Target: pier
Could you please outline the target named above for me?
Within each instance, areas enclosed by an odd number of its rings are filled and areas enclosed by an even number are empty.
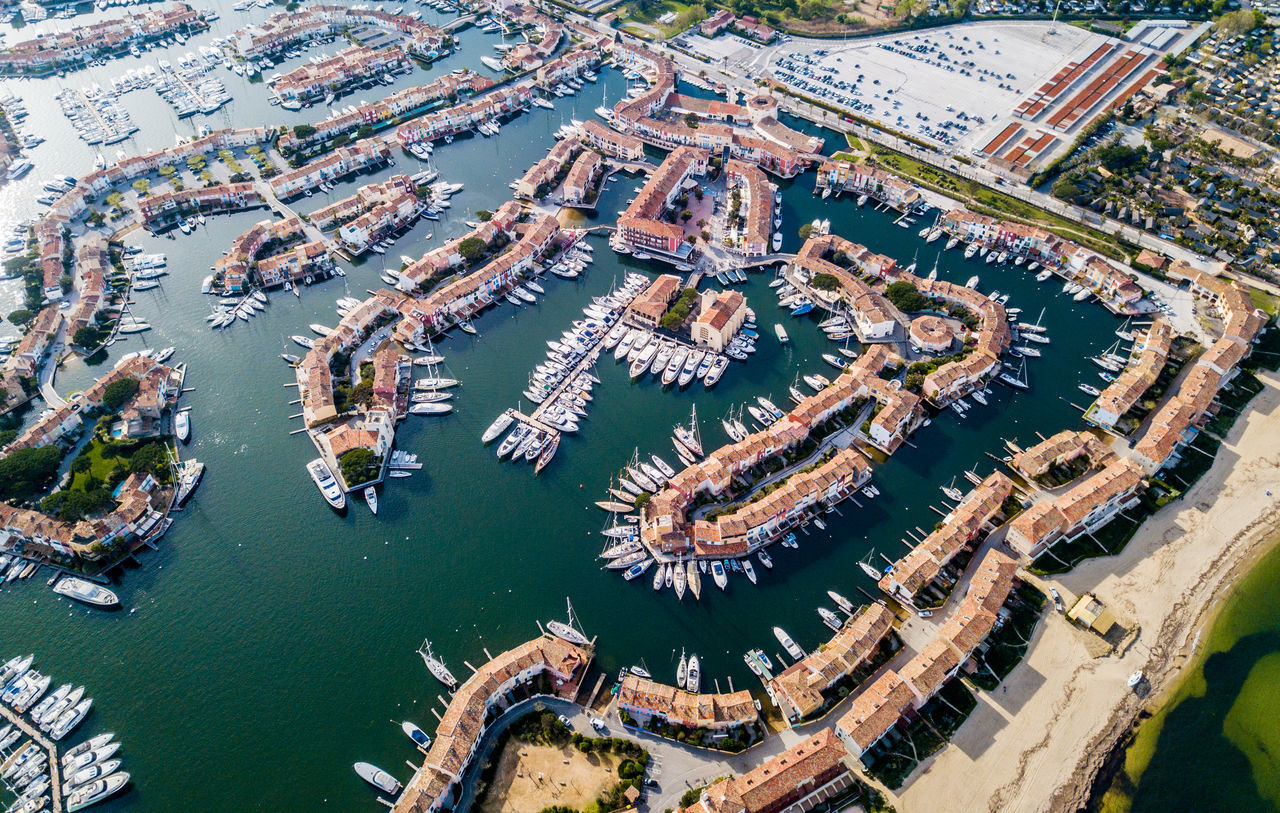
[[[55,743],[33,726],[19,714],[8,706],[0,705],[0,714],[33,741],[46,751],[48,760],[47,772],[51,786],[50,790],[51,808],[52,813],[62,813],[65,809],[61,792],[62,779],[57,747]],[[17,753],[16,747],[13,753]]]

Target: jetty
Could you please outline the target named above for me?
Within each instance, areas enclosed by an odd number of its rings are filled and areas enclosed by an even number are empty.
[[[56,744],[10,707],[0,704],[0,714],[45,751],[47,756],[50,786],[51,812],[56,813],[63,813],[65,807],[61,792],[62,782],[58,752]]]

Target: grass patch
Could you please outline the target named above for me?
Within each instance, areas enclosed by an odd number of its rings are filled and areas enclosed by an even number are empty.
[[[69,487],[73,490],[86,491],[90,476],[101,482],[105,482],[117,465],[127,465],[127,460],[116,456],[117,450],[104,444],[100,441],[95,439],[84,448],[78,458],[83,458],[89,461],[89,468],[75,473]]]
[[[961,199],[975,212],[1003,218],[1010,218],[1041,227],[1113,258],[1123,258],[1125,254],[1116,239],[1096,229],[1079,224],[976,182],[965,179],[884,147],[877,145],[872,148],[873,155],[887,168],[935,190]]]

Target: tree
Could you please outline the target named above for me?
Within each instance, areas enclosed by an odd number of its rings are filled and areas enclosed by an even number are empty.
[[[150,443],[141,447],[128,458],[128,468],[131,473],[150,473],[158,476],[167,470],[167,456],[163,445],[159,443]]]
[[[97,343],[99,336],[99,331],[93,326],[87,325],[76,330],[72,340],[73,344],[79,347],[86,348],[90,347]]]
[[[1052,194],[1059,199],[1069,201],[1073,200],[1080,195],[1080,189],[1074,184],[1070,178],[1064,177],[1055,182],[1052,187]]]
[[[33,311],[24,308],[20,308],[11,312],[6,319],[16,326],[22,327],[34,319],[36,315]]]
[[[372,450],[364,448],[356,448],[345,453],[339,463],[340,470],[345,482],[349,485],[364,483],[377,474],[378,459]]]
[[[825,290],[830,291],[839,288],[839,280],[833,275],[821,272],[813,276],[810,282],[812,286],[821,290]]]
[[[807,240],[810,236],[812,232],[812,223],[806,223],[799,226],[798,233],[800,239]]]
[[[112,412],[116,411],[126,402],[136,394],[139,388],[139,382],[136,378],[126,377],[113,382],[104,389],[102,400],[105,408]]]
[[[468,237],[460,242],[458,246],[458,251],[463,258],[469,261],[473,261],[479,258],[482,254],[485,248],[485,244],[480,238],[474,237]]]
[[[684,115],[684,123],[691,128],[697,128],[699,121],[697,114],[691,111]]]
[[[34,493],[55,475],[61,460],[61,451],[57,446],[48,445],[39,447],[19,449],[0,459],[0,499],[4,500],[25,499]]]
[[[896,307],[905,312],[921,311],[929,305],[929,299],[921,294],[909,281],[901,280],[886,286],[885,295]]]
[[[307,139],[314,135],[316,131],[315,127],[307,124],[297,124],[293,130],[293,134],[296,139],[303,140]]]

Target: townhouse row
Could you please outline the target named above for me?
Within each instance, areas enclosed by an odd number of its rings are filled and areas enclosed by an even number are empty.
[[[353,7],[338,5],[318,5],[309,7],[310,12],[319,19],[340,28],[355,26],[368,26],[399,36],[401,44],[408,53],[427,60],[433,60],[448,53],[449,35],[442,29],[410,16],[383,11],[379,8],[362,5]]]
[[[483,95],[437,111],[430,112],[399,125],[396,130],[396,139],[402,147],[448,137],[473,129],[482,123],[527,109],[533,100],[533,82],[527,80],[518,83],[493,89]]]
[[[1155,384],[1167,361],[1174,337],[1172,326],[1162,318],[1156,317],[1146,331],[1135,337],[1134,351],[1139,353],[1138,359],[1124,368],[1090,405],[1085,412],[1086,419],[1112,430],[1123,416],[1136,405],[1146,391]]]
[[[725,167],[728,180],[739,192],[742,210],[743,226],[733,249],[745,257],[760,257],[770,252],[773,230],[776,185],[769,182],[764,173],[758,166],[736,159],[730,159]]]
[[[232,212],[263,205],[262,197],[252,182],[216,184],[210,187],[194,188],[149,195],[139,201],[139,212],[145,224],[154,231],[172,225],[185,216],[197,213],[210,214]]]
[[[644,185],[617,221],[617,236],[621,242],[637,250],[658,252],[684,259],[692,249],[684,240],[684,228],[663,218],[676,199],[687,191],[692,177],[706,175],[710,155],[707,151],[691,147],[678,147],[665,157],[661,165],[649,177]]]
[[[1013,588],[1017,561],[995,547],[986,551],[974,572],[963,600],[930,642],[899,669],[887,669],[873,681],[862,686],[853,696],[851,707],[837,722],[835,732],[850,756],[869,764],[881,743],[900,722],[909,722],[967,663],[997,624],[999,614]]]
[[[671,554],[692,550],[698,556],[742,556],[763,545],[818,498],[838,498],[870,475],[863,461],[851,453],[839,455],[814,472],[819,471],[803,488],[799,486],[766,516],[749,510],[750,523],[732,515],[689,523],[686,513],[698,494],[723,495],[739,474],[803,442],[820,423],[862,401],[874,398],[881,411],[870,420],[868,435],[874,444],[891,451],[914,426],[922,413],[919,397],[892,385],[878,376],[890,357],[882,346],[872,346],[825,389],[804,399],[778,421],[740,441],[718,448],[701,461],[681,470],[647,504],[641,524],[641,538],[650,546]]]
[[[628,673],[621,682],[617,694],[618,711],[627,713],[642,728],[654,722],[676,727],[721,733],[753,724],[759,717],[752,695],[748,690],[716,694],[692,692]]]
[[[865,195],[882,202],[899,211],[907,211],[921,202],[921,193],[918,187],[894,174],[867,164],[837,157],[823,161],[817,172],[816,186],[818,190],[830,189],[834,193],[845,192],[860,196]]]
[[[467,71],[460,74],[447,74],[426,85],[415,86],[394,92],[374,102],[361,102],[351,113],[338,113],[316,123],[305,137],[297,136],[296,127],[280,137],[278,145],[282,152],[292,151],[309,144],[326,141],[343,134],[349,134],[364,126],[376,126],[410,114],[434,102],[479,93],[492,87],[496,83],[487,78]]]
[[[208,27],[201,13],[185,3],[175,3],[170,9],[152,9],[130,14],[126,17],[101,21],[63,31],[50,31],[0,50],[0,73],[17,74],[47,71],[60,66],[77,64],[101,57],[122,54],[131,46],[177,33],[190,33],[203,30]]]
[[[771,679],[768,684],[774,699],[787,719],[798,722],[822,709],[835,685],[871,663],[881,646],[889,637],[893,629],[894,614],[882,601],[863,606],[824,644]]]
[[[1005,475],[996,471],[970,491],[943,519],[941,523],[907,554],[893,563],[877,585],[882,591],[908,603],[913,602],[923,589],[936,581],[955,556],[989,530],[989,525],[1000,511],[1004,502],[1013,492],[1013,482]]]
[[[351,46],[337,52],[334,56],[301,66],[272,81],[271,86],[280,99],[283,107],[296,106],[319,99],[329,92],[341,90],[370,78],[411,68],[412,64],[403,50],[395,45],[377,49],[360,46]]]
[[[369,137],[336,149],[303,165],[275,176],[268,181],[272,194],[283,200],[293,198],[317,186],[322,182],[336,180],[378,166],[391,160],[391,150],[387,142],[380,137]]]
[[[477,751],[486,730],[517,698],[537,692],[540,682],[553,686],[555,694],[568,700],[575,697],[592,659],[591,651],[557,638],[541,637],[502,653],[482,665],[454,692],[435,732],[435,736],[423,762],[396,801],[392,813],[433,813],[454,805],[467,768]]]

